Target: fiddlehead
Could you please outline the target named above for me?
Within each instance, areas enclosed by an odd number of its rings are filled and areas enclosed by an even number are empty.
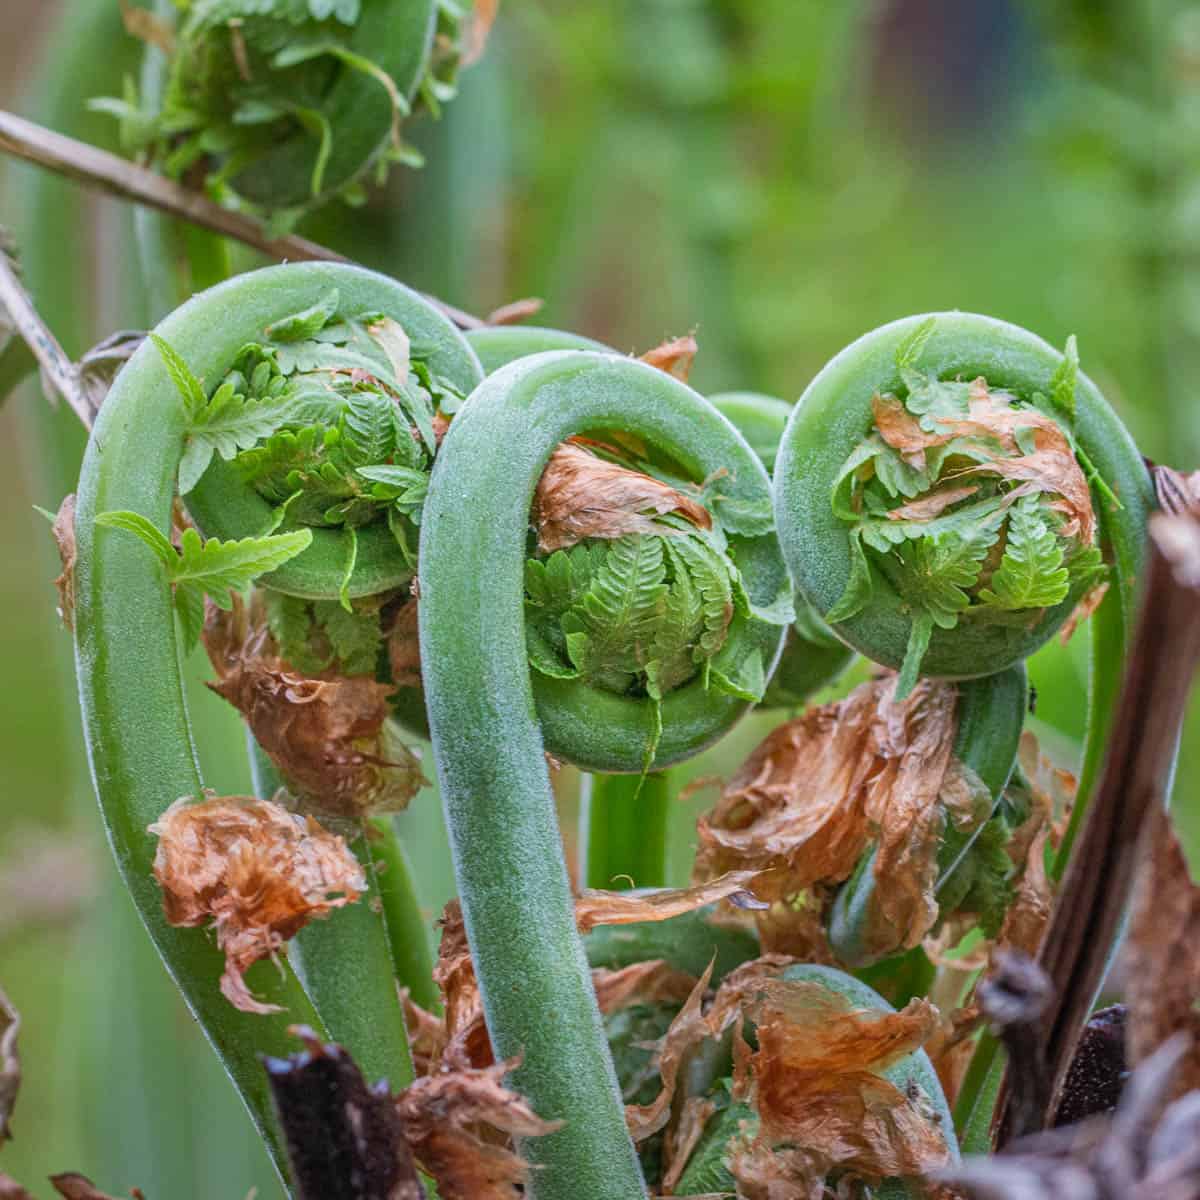
[[[399,138],[399,124],[417,99],[433,107],[453,93],[453,79],[461,53],[462,19],[456,6],[430,0],[203,0],[188,6],[175,29],[159,17],[157,41],[170,49],[165,84],[147,112],[133,99],[106,104],[124,118],[134,148],[148,148],[176,178],[201,166],[209,187],[221,189],[271,215],[295,213],[334,194],[350,192],[370,170],[410,157]]]
[[[279,1149],[257,1053],[287,1053],[286,1027],[297,1020],[324,1031],[324,1024],[289,971],[256,975],[254,989],[286,1010],[282,1015],[250,1015],[231,1006],[218,990],[222,956],[202,933],[168,925],[150,867],[155,845],[146,831],[178,798],[202,795],[180,683],[173,606],[194,637],[198,588],[207,579],[213,592],[245,586],[245,572],[229,553],[185,530],[179,555],[167,541],[180,465],[196,434],[195,413],[213,410],[195,376],[225,382],[247,346],[299,311],[323,305],[330,317],[368,312],[394,323],[411,320],[410,294],[389,280],[351,267],[308,265],[274,268],[238,278],[198,297],[168,318],[121,372],[93,432],[81,480],[75,524],[79,557],[74,580],[78,675],[93,776],[115,853],[143,920],[176,980],[277,1154]],[[304,529],[243,545],[281,549],[258,555],[259,571],[310,541],[311,531]],[[392,959],[384,946],[381,979],[391,994]],[[336,596],[345,571],[340,565],[325,585]],[[397,1009],[396,1064],[405,1047]],[[475,361],[464,344],[460,360],[470,372]],[[136,530],[155,552],[128,535],[126,529]],[[237,392],[226,387],[225,413]],[[433,335],[453,340],[434,322]]]
[[[807,389],[785,432],[777,467],[777,513],[783,549],[799,588],[839,636],[876,661],[901,670],[906,687],[920,674],[960,678],[994,673],[1026,658],[1061,626],[1083,594],[1103,579],[1102,552],[1108,553],[1116,575],[1111,601],[1124,628],[1132,605],[1150,496],[1148,475],[1128,434],[1076,362],[1017,327],[973,314],[950,313],[901,320],[868,334],[829,363]]]
[[[273,591],[315,602],[375,596],[406,584],[415,573],[416,530],[437,438],[435,418],[453,410],[481,376],[475,357],[445,317],[409,290],[375,275],[332,273],[329,287],[305,308],[248,331],[205,395],[184,360],[176,374],[190,406],[178,484],[189,513],[206,535],[228,538],[260,533],[286,522],[313,529],[312,546],[264,581]],[[302,614],[293,608],[277,618],[307,619],[324,628],[337,646],[327,610]],[[348,292],[336,280],[372,281]],[[264,289],[272,288],[270,271],[257,274]]]
[[[588,765],[627,764],[643,747],[654,699],[603,691],[577,679],[545,679],[561,705],[550,729],[546,706],[536,707],[525,642],[527,537],[532,501],[548,459],[563,440],[584,432],[636,438],[675,461],[696,482],[724,468],[715,513],[729,529],[728,545],[754,604],[771,604],[785,583],[777,551],[760,514],[768,483],[758,460],[720,415],[682,384],[649,366],[610,355],[568,351],[530,357],[490,375],[451,424],[435,465],[422,523],[420,641],[428,710],[459,888],[493,1044],[498,1055],[524,1055],[514,1079],[542,1117],[565,1119],[566,1127],[530,1146],[538,1198],[637,1196],[641,1184],[577,936],[543,751],[546,746],[570,744]],[[749,706],[749,700],[710,693],[698,677],[663,698],[660,756],[671,761],[700,749]],[[734,663],[759,654],[768,671],[780,645],[779,629],[748,614],[734,617],[726,639]]]
[[[799,588],[842,638],[876,661],[901,669],[904,688],[922,674],[960,678],[994,673],[1027,657],[1062,625],[1083,595],[1110,574],[1110,588],[1092,617],[1092,660],[1087,737],[1077,802],[1054,869],[1061,872],[1099,770],[1124,661],[1144,552],[1144,528],[1153,500],[1148,472],[1130,436],[1091,380],[1079,371],[1072,344],[1064,356],[1026,330],[976,314],[946,313],[900,320],[865,335],[828,364],[807,389],[785,432],[777,468],[776,506],[781,544]]]

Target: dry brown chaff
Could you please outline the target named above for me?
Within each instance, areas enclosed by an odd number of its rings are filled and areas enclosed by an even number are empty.
[[[272,802],[243,797],[178,800],[148,830],[159,839],[153,870],[163,893],[164,912],[170,924],[183,927],[213,925],[226,960],[220,990],[235,1007],[254,1014],[278,1011],[278,1007],[257,1002],[245,984],[244,973],[254,962],[272,957],[310,920],[358,899],[367,887],[362,868],[341,837],[326,832],[313,818],[294,814]]]
[[[703,530],[711,528],[712,518],[701,503],[659,480],[609,461],[574,443],[563,443],[555,449],[536,487],[533,509],[534,523],[538,533],[538,548],[545,553],[571,546],[587,538],[615,539],[633,533],[671,534],[670,527],[654,520],[654,516],[676,513]]]

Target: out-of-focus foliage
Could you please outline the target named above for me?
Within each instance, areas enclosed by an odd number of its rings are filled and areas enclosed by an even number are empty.
[[[425,170],[399,174],[361,209],[330,208],[307,219],[306,232],[407,281],[481,313],[522,294],[545,297],[544,321],[631,350],[695,328],[701,348],[691,382],[705,393],[736,386],[795,398],[826,359],[860,334],[891,318],[940,307],[982,311],[1032,328],[1059,347],[1075,333],[1083,369],[1098,381],[1151,457],[1190,469],[1200,456],[1200,412],[1193,395],[1200,350],[1200,5],[1174,0],[675,0],[516,0],[503,7],[485,60],[462,78],[461,95],[440,120],[405,127],[427,158]],[[3,1169],[32,1181],[52,1170],[83,1169],[110,1191],[138,1183],[151,1195],[278,1195],[242,1114],[163,976],[113,879],[85,776],[69,764],[78,739],[72,687],[59,669],[66,643],[55,627],[50,540],[30,501],[54,510],[60,499],[15,417],[28,421],[41,401],[32,394],[2,418],[7,457],[0,531],[12,569],[0,581],[0,642],[6,681],[0,713],[0,979],[24,1013],[25,1083]],[[1042,744],[1070,760],[1083,725],[1087,633],[1064,650],[1054,644],[1031,662]],[[12,70],[29,67],[54,16],[82,0],[8,0],[0,6],[0,92],[6,105],[35,116]],[[59,249],[59,266],[94,278],[96,334],[126,323],[115,244],[124,214],[105,203],[96,250]],[[452,888],[435,798],[425,793],[399,818],[432,920]],[[76,847],[63,904],[4,921],[29,841]],[[727,774],[781,715],[757,716],[679,775]],[[1181,767],[1179,827],[1193,853],[1200,842],[1200,813],[1182,803],[1200,779],[1200,726],[1193,720]],[[671,876],[688,877],[695,815],[712,796],[674,806]],[[230,726],[209,752],[213,785],[227,794],[246,790]],[[220,700],[195,689],[194,713],[214,725],[225,718]],[[4,170],[3,221],[25,234],[8,203],[23,172]],[[853,670],[838,685],[842,693],[863,677]],[[96,90],[119,94],[120,77]]]

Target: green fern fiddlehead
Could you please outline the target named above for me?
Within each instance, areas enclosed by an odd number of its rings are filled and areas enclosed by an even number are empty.
[[[774,540],[758,515],[769,486],[760,463],[724,419],[689,389],[654,368],[612,355],[568,351],[528,357],[493,374],[478,388],[452,424],[435,464],[422,525],[420,639],[429,717],[464,912],[495,1052],[524,1055],[514,1080],[543,1116],[566,1120],[566,1128],[529,1146],[538,1199],[635,1197],[642,1187],[577,935],[544,754],[546,713],[536,708],[525,646],[525,571],[530,505],[547,459],[564,439],[585,431],[619,430],[667,453],[696,481],[724,468],[728,523],[742,528],[728,539],[753,601],[770,604],[785,581]],[[550,680],[567,694],[555,742],[577,744],[587,762],[626,762],[646,723],[647,700],[591,689],[577,680]],[[662,700],[664,756],[672,760],[699,749],[750,704],[731,696],[710,697],[699,678]],[[727,639],[738,657],[760,653],[771,666],[781,640],[777,626],[743,617]]]
[[[399,139],[399,123],[417,101],[435,108],[452,93],[462,33],[459,9],[436,0],[200,0],[187,6],[174,30],[160,15],[158,41],[170,49],[162,94],[148,96],[148,111],[135,96],[105,102],[124,122],[130,148],[150,149],[169,174],[178,177],[202,164],[209,187],[223,188],[269,215],[296,213],[335,194],[351,192],[370,171],[410,156]]]

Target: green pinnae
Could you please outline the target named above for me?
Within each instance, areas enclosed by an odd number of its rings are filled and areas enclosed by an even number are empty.
[[[762,698],[767,674],[760,654],[752,654],[737,662],[722,656],[734,621],[755,619],[783,625],[793,616],[784,593],[778,613],[754,608],[719,517],[704,502],[703,489],[688,485],[675,473],[617,445],[602,445],[598,453],[567,443],[556,450],[539,483],[533,508],[537,537],[524,571],[526,645],[531,668],[550,679],[573,680],[616,695],[651,700],[652,719],[644,754],[647,768],[653,759],[662,723],[660,704],[668,694],[699,677],[705,689],[756,702]]]
[[[895,391],[874,394],[870,430],[844,462],[831,490],[832,511],[849,531],[853,566],[845,590],[825,616],[833,624],[861,614],[878,588],[892,587],[911,614],[911,627],[897,695],[903,698],[916,682],[934,627],[951,631],[962,621],[1020,626],[1036,621],[1044,611],[1080,597],[1105,577],[1090,486],[1113,498],[1072,436],[1078,361],[1073,337],[1046,392],[991,389],[985,379],[944,378],[917,365],[935,323],[931,317],[897,346],[894,359],[900,385]]]
[[[185,439],[178,480],[181,495],[192,493],[216,457],[232,463],[238,477],[274,508],[272,529],[287,526],[355,530],[371,524],[387,525],[410,569],[415,565],[415,542],[437,440],[433,424],[438,413],[453,411],[463,396],[455,384],[434,372],[426,355],[412,347],[401,324],[378,311],[351,316],[338,315],[338,291],[333,288],[316,304],[265,327],[259,340],[245,345],[224,377],[208,392],[183,360],[161,337],[153,336],[186,411]]]

